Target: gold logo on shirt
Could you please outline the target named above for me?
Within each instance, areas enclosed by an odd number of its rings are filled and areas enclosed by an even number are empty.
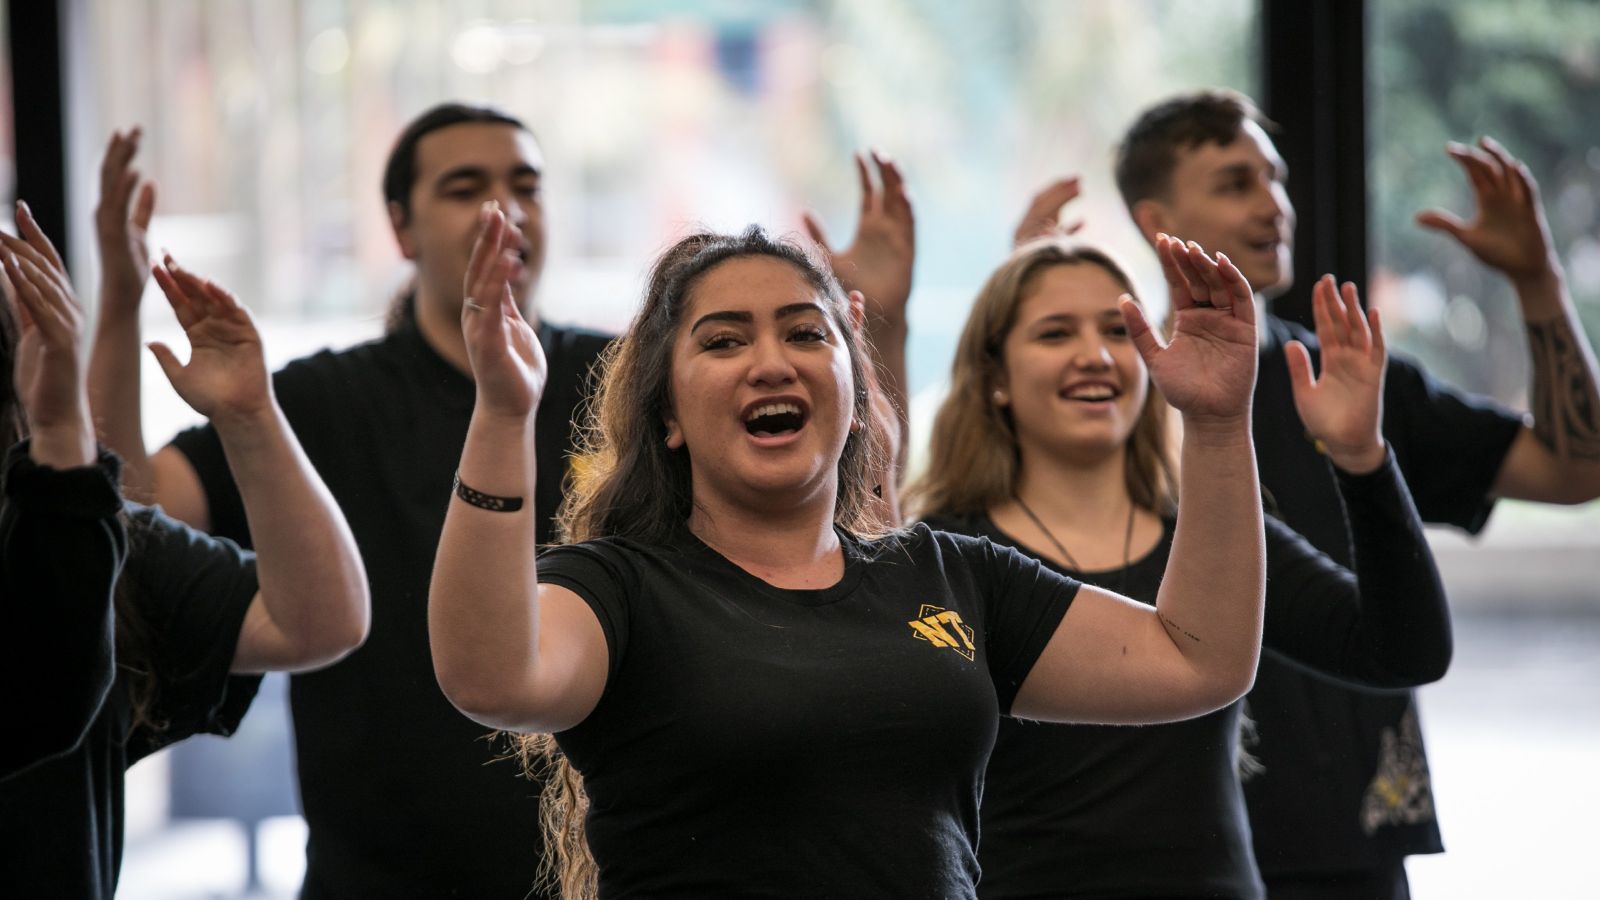
[[[923,603],[920,608],[918,618],[908,621],[916,639],[928,641],[936,647],[950,648],[971,662],[975,657],[974,631],[963,622],[958,612]]]

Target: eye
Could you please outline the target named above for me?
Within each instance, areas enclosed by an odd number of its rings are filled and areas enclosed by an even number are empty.
[[[700,343],[702,350],[709,351],[718,351],[727,350],[739,346],[742,342],[739,336],[728,332],[714,333],[703,339]]]
[[[525,183],[514,186],[513,191],[520,197],[531,199],[538,199],[542,194],[542,189],[540,185],[536,183]]]
[[[1046,343],[1053,343],[1065,340],[1071,337],[1071,332],[1066,328],[1062,326],[1052,326],[1039,331],[1035,336],[1035,340]]]
[[[1102,333],[1108,336],[1119,338],[1127,338],[1129,334],[1126,324],[1122,322],[1108,324],[1102,328]]]
[[[808,323],[795,327],[790,333],[790,340],[797,342],[819,342],[826,341],[828,337],[826,330],[818,325]]]

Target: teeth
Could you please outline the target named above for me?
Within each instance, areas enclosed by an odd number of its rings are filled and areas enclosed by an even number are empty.
[[[1069,399],[1094,401],[1110,399],[1115,396],[1115,391],[1110,387],[1103,385],[1085,385],[1071,389],[1068,393]]]
[[[746,421],[748,422],[763,416],[785,414],[800,415],[801,411],[797,404],[790,403],[774,403],[755,408],[747,417]]]

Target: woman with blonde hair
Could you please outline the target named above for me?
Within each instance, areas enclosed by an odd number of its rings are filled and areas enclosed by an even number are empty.
[[[510,299],[503,219],[489,212],[468,272],[462,323],[478,395],[434,570],[428,609],[435,670],[445,694],[464,713],[496,729],[553,733],[561,757],[588,791],[584,834],[593,864],[576,847],[558,874],[567,897],[975,897],[977,812],[984,763],[1001,714],[1057,721],[1151,722],[1187,718],[1233,702],[1251,684],[1258,651],[1262,581],[1261,516],[1248,417],[1256,354],[1250,288],[1234,268],[1193,248],[1169,247],[1167,263],[1182,286],[1176,332],[1165,346],[1131,308],[1130,330],[1189,427],[1182,453],[1196,473],[1156,609],[1064,577],[1009,549],[920,527],[887,534],[872,489],[874,439],[859,296],[848,301],[830,272],[799,247],[752,229],[740,235],[695,234],[676,243],[657,260],[638,316],[607,358],[593,407],[591,442],[562,518],[567,544],[534,559],[530,422],[544,379],[537,343]],[[579,808],[569,803],[554,810],[559,835]]]
[[[1048,240],[1024,245],[993,273],[979,294],[958,345],[949,394],[936,418],[927,473],[907,489],[908,504],[932,527],[986,538],[1040,560],[1047,569],[1153,603],[1184,526],[1177,491],[1215,473],[1191,476],[1173,461],[1169,409],[1118,308],[1131,302],[1132,283],[1109,254],[1084,245]],[[980,895],[986,897],[1260,897],[1263,891],[1253,860],[1238,778],[1241,702],[1191,720],[1142,728],[1002,720],[990,760],[981,814]],[[1289,354],[1297,402],[1309,439],[1319,441],[1338,474],[1357,553],[1354,577],[1273,518],[1266,519],[1267,579],[1263,648],[1313,672],[1361,686],[1398,689],[1438,679],[1452,652],[1448,610],[1417,515],[1379,432],[1385,351],[1377,313],[1363,318],[1352,284],[1337,291],[1330,276],[1317,284],[1314,298],[1322,366],[1315,379],[1304,346]]]

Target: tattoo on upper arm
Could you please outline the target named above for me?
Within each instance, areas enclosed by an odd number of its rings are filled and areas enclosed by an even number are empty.
[[[1164,625],[1170,630],[1176,633],[1181,634],[1195,642],[1201,642],[1198,636],[1184,628],[1167,616],[1159,611],[1157,611],[1157,615]]]
[[[1600,460],[1600,396],[1582,344],[1568,319],[1563,317],[1549,322],[1527,323],[1533,366],[1532,405],[1534,435],[1560,459]]]

